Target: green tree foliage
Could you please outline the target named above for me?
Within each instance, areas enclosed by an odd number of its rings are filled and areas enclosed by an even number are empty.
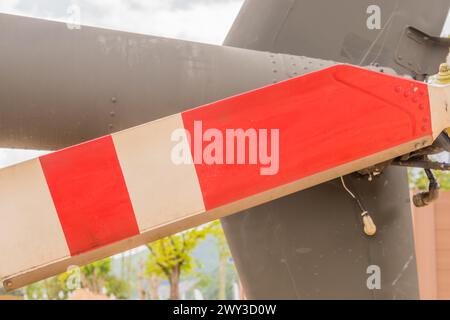
[[[113,296],[119,299],[124,299],[128,298],[128,283],[114,276],[111,271],[111,257],[85,266],[80,268],[79,277],[80,275],[80,286],[87,289],[96,294],[105,294],[109,296]],[[29,299],[50,299],[54,300],[67,299],[68,295],[76,289],[68,285],[70,278],[77,275],[72,270],[55,277],[50,278],[33,284],[26,287],[26,294]]]
[[[107,276],[105,283],[105,288],[108,296],[109,295],[113,295],[115,298],[120,299],[127,299],[129,298],[130,290],[129,283],[125,281],[122,279],[109,275]]]
[[[192,256],[192,252],[202,240],[204,240],[215,226],[211,224],[203,226],[162,239],[147,245],[150,252],[148,261],[146,267],[146,275],[149,277],[156,276],[167,279],[170,285],[170,299],[177,300],[180,298],[179,289],[179,284],[182,276],[186,277],[192,274],[197,263]]]
[[[98,294],[102,294],[102,291],[109,276],[111,271],[111,258],[95,262],[89,265],[85,266],[81,268],[82,274],[81,280],[83,288],[88,288],[92,292]]]
[[[409,180],[410,188],[414,190],[427,190],[428,188],[429,182],[425,173],[424,170],[416,169],[409,169]],[[439,183],[442,190],[450,190],[450,172],[438,171],[433,171],[434,174]]]
[[[228,262],[231,256],[229,249],[223,230],[219,221],[215,221],[212,225],[212,233],[216,239],[219,251],[219,259],[218,278],[217,276],[218,282],[218,293],[217,300],[226,300],[227,270]]]
[[[67,299],[68,295],[70,291],[60,279],[60,277],[54,277],[29,285],[25,289],[25,293],[27,298],[33,300],[48,300],[46,299],[55,300],[60,300]]]

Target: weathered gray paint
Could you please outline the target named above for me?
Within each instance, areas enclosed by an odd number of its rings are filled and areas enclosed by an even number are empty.
[[[270,298],[301,299],[417,299],[419,295],[407,178],[405,169],[391,168],[371,183],[357,175],[346,178],[362,198],[367,208],[373,216],[378,228],[377,237],[367,238],[362,232],[358,208],[341,186],[339,179],[227,218],[222,221],[238,270],[249,298],[258,299]],[[416,75],[396,62],[397,45],[406,27],[410,25],[432,35],[440,35],[450,4],[450,0],[439,0],[431,2],[419,0],[344,0],[340,1],[318,0],[247,0],[224,44],[244,48],[310,56],[361,65],[375,63],[395,69],[398,73]],[[385,32],[366,29],[367,6],[380,5]],[[381,269],[381,290],[368,291],[366,270],[369,265],[378,265]],[[444,59],[444,54],[427,58],[427,62],[434,71]]]
[[[80,30],[70,30],[62,23],[0,14],[0,147],[43,149],[54,150],[137,125],[204,104],[273,83],[312,70],[329,66],[330,62],[312,59],[303,67],[303,62],[306,58],[189,42],[88,27],[84,27]]]
[[[371,183],[360,177],[346,177],[347,184],[361,195],[365,205],[371,212],[378,228],[378,234],[373,238],[367,238],[362,231],[359,209],[337,180],[306,190],[224,219],[223,223],[236,265],[249,298],[256,299],[403,299],[418,297],[414,249],[412,241],[408,191],[404,187],[407,181],[404,172],[395,168],[390,168],[383,178],[377,179]],[[368,265],[378,265],[381,269],[381,290],[369,291],[366,285],[368,276],[366,272]]]
[[[280,53],[296,54],[349,63],[357,65],[367,65],[373,62],[386,66],[392,66],[401,74],[410,74],[409,70],[395,62],[398,45],[403,33],[407,26],[412,26],[431,36],[440,36],[450,5],[450,0],[434,0],[430,1],[414,0],[341,0],[337,1],[319,0],[247,0],[225,40],[225,44],[238,47],[264,51],[268,50]],[[366,23],[369,16],[366,11],[370,5],[378,5],[381,10],[381,18],[382,30],[369,30]],[[436,65],[438,56],[427,62],[431,65]]]
[[[144,36],[115,31],[84,27],[80,30],[69,30],[64,24],[0,14],[0,147],[56,149],[136,125],[203,104],[327,66],[326,61]],[[365,200],[379,227],[379,234],[373,240],[363,237],[356,208],[336,181],[296,194],[227,219],[224,224],[239,271],[250,298],[417,298],[417,284],[406,175],[402,169],[392,169],[373,184],[356,177],[351,182]],[[360,49],[377,35],[359,30],[354,10],[367,1],[327,2],[321,1],[257,0],[247,2],[226,43],[231,45],[270,51],[309,55],[355,63],[360,55]],[[417,19],[427,11],[439,11],[449,0],[438,0],[431,10],[414,0],[416,11],[405,14],[413,26],[416,19],[428,33],[436,34],[442,14]],[[365,268],[372,263],[382,266],[382,291],[367,291]],[[404,72],[389,59],[394,42],[387,41],[379,56],[383,63]],[[364,65],[375,57],[370,53]],[[323,19],[316,19],[320,11],[324,14]]]

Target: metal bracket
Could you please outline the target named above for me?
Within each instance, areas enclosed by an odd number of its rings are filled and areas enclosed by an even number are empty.
[[[396,62],[412,72],[424,77],[428,75],[436,74],[438,70],[435,70],[435,65],[430,65],[429,61],[440,61],[444,62],[449,51],[450,43],[450,38],[444,38],[436,36],[431,36],[422,31],[408,25],[405,29],[400,39],[395,58]]]

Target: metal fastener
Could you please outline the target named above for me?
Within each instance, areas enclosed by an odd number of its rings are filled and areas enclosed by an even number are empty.
[[[4,282],[4,284],[5,288],[10,289],[13,287],[13,284],[11,280],[8,280]]]

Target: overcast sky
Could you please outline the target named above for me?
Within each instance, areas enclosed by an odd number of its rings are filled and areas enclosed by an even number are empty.
[[[77,0],[0,0],[0,12],[57,20],[67,21],[70,16],[68,9],[75,3],[81,10],[81,24],[154,35],[221,45],[242,5],[244,0]],[[11,150],[0,149],[0,168],[38,156],[42,153],[35,151]]]
[[[73,5],[77,5],[81,11],[81,24],[174,38],[214,44],[221,44],[230,28],[244,0],[0,0],[0,12],[66,21],[70,15],[68,9]],[[37,156],[40,153],[33,151],[12,151],[0,149],[0,167],[5,166]],[[450,34],[450,19],[447,20],[446,34]]]
[[[81,10],[81,24],[122,30],[127,31],[203,42],[215,44],[221,44],[232,24],[244,0],[0,0],[0,12],[4,12],[58,20],[66,20],[69,15],[68,9],[75,3]]]

